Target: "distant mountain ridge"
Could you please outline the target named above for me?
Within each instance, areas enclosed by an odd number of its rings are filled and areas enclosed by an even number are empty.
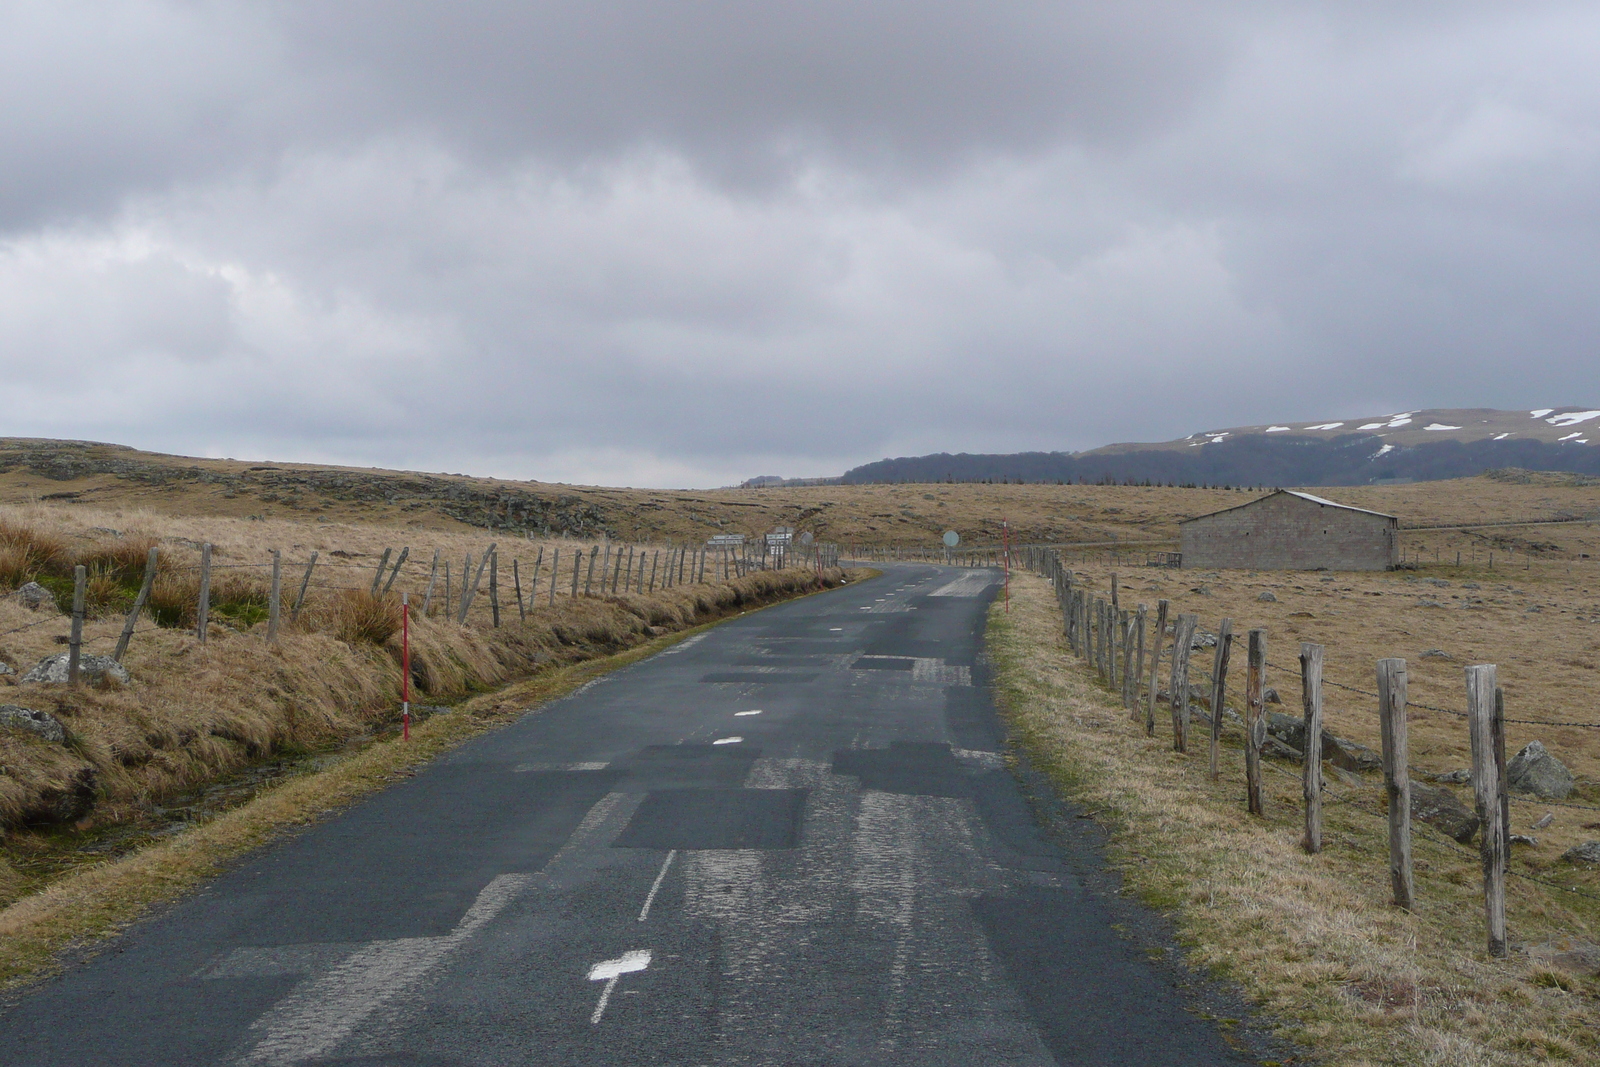
[[[955,481],[1092,482],[1106,481],[1220,485],[1325,486],[1376,484],[1468,477],[1504,467],[1600,475],[1600,408],[1558,407],[1518,411],[1486,409],[1422,409],[1373,417],[1300,424],[1268,424],[1198,432],[1172,442],[1115,444],[1084,452],[1032,452],[1009,454],[941,454],[881,460],[850,469],[839,480],[846,484]]]

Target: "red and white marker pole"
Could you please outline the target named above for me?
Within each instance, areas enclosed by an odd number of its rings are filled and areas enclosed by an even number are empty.
[[[411,676],[409,650],[409,594],[402,592],[402,716],[403,740],[409,741],[410,712],[409,707],[409,685]]]
[[[1005,570],[1005,611],[1009,614],[1009,589],[1010,565],[1009,528],[1006,520],[1002,520],[1003,542],[1004,549],[1003,554],[1003,559]]]

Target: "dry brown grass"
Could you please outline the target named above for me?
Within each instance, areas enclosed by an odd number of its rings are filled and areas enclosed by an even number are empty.
[[[1477,858],[1422,834],[1417,843],[1418,903],[1415,915],[1400,912],[1388,904],[1385,833],[1377,787],[1339,785],[1326,814],[1326,851],[1315,857],[1302,853],[1299,843],[1298,777],[1275,763],[1267,773],[1268,818],[1255,820],[1244,812],[1241,755],[1231,735],[1221,782],[1210,781],[1204,755],[1173,754],[1169,736],[1146,738],[1115,699],[1063,648],[1054,596],[1044,580],[1024,574],[1014,577],[1010,614],[997,604],[990,618],[989,647],[996,666],[999,695],[1017,740],[1035,762],[1112,829],[1111,858],[1134,891],[1175,917],[1192,963],[1238,983],[1293,1037],[1334,1063],[1476,1065],[1593,1062],[1600,1053],[1600,981],[1560,973],[1523,955],[1496,961],[1484,956]],[[1525,880],[1512,879],[1509,903],[1513,939],[1533,943],[1567,935],[1593,940],[1600,935],[1600,914],[1591,903]],[[1561,880],[1598,890],[1593,876],[1564,875]]]

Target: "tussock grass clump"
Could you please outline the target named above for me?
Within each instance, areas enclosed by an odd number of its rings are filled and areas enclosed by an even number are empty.
[[[344,589],[319,596],[306,607],[298,621],[299,626],[305,631],[326,633],[350,645],[383,645],[400,632],[402,624],[401,607],[398,597],[374,596],[367,591],[358,589]]]

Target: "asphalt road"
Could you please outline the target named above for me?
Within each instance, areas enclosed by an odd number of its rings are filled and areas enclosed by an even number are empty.
[[[108,951],[32,992],[0,1016],[0,1064],[23,1065],[553,1064],[928,1065],[1204,1065],[1243,1062],[1142,951],[1112,931],[1112,915],[1035,825],[1030,806],[998,756],[1002,747],[979,653],[995,572],[895,565],[879,578],[735,619],[599,681],[461,749],[331,821],[254,855],[201,892],[130,931]]]

